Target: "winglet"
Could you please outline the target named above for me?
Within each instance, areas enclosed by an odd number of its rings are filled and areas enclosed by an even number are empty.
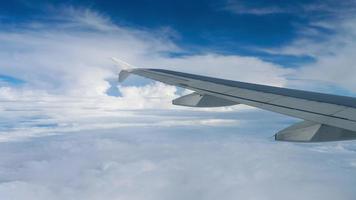
[[[118,80],[120,83],[124,81],[125,79],[126,81],[126,79],[130,74],[131,73],[127,70],[121,70],[119,74]]]

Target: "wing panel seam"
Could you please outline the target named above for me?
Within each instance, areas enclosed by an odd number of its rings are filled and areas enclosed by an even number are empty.
[[[202,90],[208,92],[230,97],[244,100],[249,101],[255,102],[256,103],[265,104],[278,107],[294,110],[299,111],[305,112],[307,113],[320,115],[322,116],[335,118],[349,121],[356,122],[355,120],[353,120],[346,118],[339,117],[331,115],[323,114],[321,113],[304,110],[303,109],[293,108],[276,104],[274,104],[266,102],[254,100],[249,99],[232,95],[222,93],[209,90],[188,86],[188,87],[193,89]]]

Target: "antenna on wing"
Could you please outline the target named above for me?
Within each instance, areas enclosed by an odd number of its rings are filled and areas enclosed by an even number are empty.
[[[119,73],[118,80],[119,82],[123,82],[129,75],[131,70],[136,67],[126,62],[121,60],[114,57],[111,57],[111,60],[120,67],[120,71]]]

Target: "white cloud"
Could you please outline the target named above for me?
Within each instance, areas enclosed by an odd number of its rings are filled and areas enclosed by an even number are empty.
[[[165,68],[245,81],[257,82],[281,86],[287,83],[284,77],[294,71],[251,57],[229,56],[207,53],[176,58],[166,57],[167,53],[183,51],[158,31],[152,32],[114,25],[108,18],[91,10],[70,8],[54,19],[52,24],[33,23],[28,26],[15,28],[11,30],[0,30],[0,42],[6,51],[0,51],[1,73],[25,80],[26,84],[22,87],[0,87],[0,195],[2,199],[37,199],[189,199],[286,199],[349,199],[355,196],[353,172],[354,150],[352,143],[344,143],[340,146],[334,143],[320,145],[296,145],[289,143],[277,143],[267,139],[277,130],[286,124],[285,119],[273,114],[238,111],[235,115],[228,111],[237,111],[236,107],[202,111],[175,107],[169,102],[177,96],[176,88],[157,83],[141,86],[120,86],[121,97],[108,96],[105,91],[111,86],[107,80],[116,78],[117,68],[109,61],[111,56],[119,57],[137,66]],[[261,118],[267,123],[259,127]]]
[[[321,18],[330,17],[330,16],[335,17],[355,12],[355,2],[351,0],[352,1],[341,1],[343,2],[332,0],[319,0],[308,2],[298,2],[300,1],[286,3],[282,2],[278,4],[272,6],[263,2],[256,1],[252,1],[248,2],[239,0],[227,0],[222,8],[222,10],[230,12],[236,14],[246,14],[251,15],[262,16],[274,14],[283,14],[296,15],[296,16],[304,19],[313,18],[317,19]]]
[[[241,1],[233,1],[229,0],[231,1],[227,1],[226,5],[224,5],[223,10],[231,12],[235,14],[240,14],[259,15],[265,15],[274,14],[287,13],[292,12],[288,9],[275,6],[271,6],[267,7],[263,6],[247,6]]]
[[[118,57],[135,65],[145,67],[173,68],[191,72],[207,72],[207,74],[230,78],[254,81],[263,80],[260,82],[282,85],[286,82],[282,76],[289,72],[279,66],[250,57],[216,55],[208,53],[204,55],[195,55],[177,58],[171,58],[166,54],[182,51],[164,35],[168,32],[163,30],[162,35],[158,30],[153,32],[118,26],[111,23],[109,19],[95,12],[85,9],[77,10],[69,8],[64,13],[63,17],[56,17],[53,23],[35,27],[31,26],[25,26],[14,28],[10,31],[6,29],[0,31],[0,41],[5,51],[0,51],[0,64],[3,73],[26,81],[29,89],[43,90],[53,94],[61,94],[79,96],[102,96],[110,86],[106,79],[115,79],[118,71],[117,67],[111,62],[110,57]],[[262,76],[260,72],[268,72],[267,76]]]
[[[280,49],[268,51],[272,53],[300,56],[309,56],[315,59],[315,62],[303,66],[299,69],[295,71],[294,77],[301,79],[308,84],[314,84],[316,83],[307,82],[307,80],[314,80],[323,81],[332,85],[337,85],[354,92],[356,91],[356,83],[353,75],[356,73],[356,61],[355,57],[356,49],[356,29],[354,17],[347,17],[343,20],[329,21],[328,23],[324,21],[312,23],[322,24],[326,27],[329,27],[328,31],[333,33],[329,35],[322,33],[316,29],[313,29],[316,31],[312,37],[308,35],[303,35],[291,44]],[[315,37],[324,38],[319,40],[315,40]]]
[[[94,99],[95,105],[90,105],[99,109],[114,108],[123,110],[152,109],[179,109],[171,105],[171,100],[177,97],[175,87],[159,84],[143,86],[119,86],[122,97],[112,97],[107,95],[106,91],[111,87],[117,87],[107,80],[116,80],[119,69],[111,62],[110,57],[118,57],[139,67],[153,67],[178,70],[224,78],[283,86],[286,82],[285,75],[292,71],[284,69],[280,66],[251,57],[229,56],[208,53],[201,55],[193,55],[181,57],[170,57],[166,54],[181,51],[167,36],[167,28],[156,31],[141,30],[115,25],[107,17],[88,9],[75,9],[70,7],[63,11],[56,12],[56,16],[52,18],[52,24],[38,22],[34,23],[0,31],[0,41],[6,51],[0,51],[0,66],[2,66],[2,73],[26,81],[23,87],[0,87],[1,100],[14,101],[23,100],[34,102],[38,101],[60,107],[67,104],[59,102],[74,101],[81,107],[88,105],[87,99]],[[205,111],[234,111],[236,107],[231,108],[203,109]],[[213,124],[228,122],[216,120]]]
[[[0,95],[6,97],[0,99],[2,106],[0,110],[0,122],[3,126],[0,130],[0,142],[5,142],[23,140],[29,139],[35,137],[42,137],[50,135],[63,134],[79,131],[127,127],[145,128],[146,127],[168,127],[191,126],[209,126],[213,127],[226,126],[236,126],[242,124],[236,119],[217,116],[219,113],[238,112],[245,112],[249,109],[238,109],[238,107],[207,109],[190,109],[182,107],[173,106],[170,101],[177,97],[175,87],[164,85],[160,82],[139,87],[135,86],[119,87],[123,96],[117,97],[103,96],[94,98],[85,96],[83,97],[44,94],[28,92],[20,92],[11,88],[1,88]]]
[[[356,5],[354,1],[346,1],[342,2],[334,1],[325,1],[321,2],[314,2],[310,4],[296,5],[292,6],[288,9],[282,11],[296,14],[308,21],[308,24],[299,24],[294,25],[298,28],[298,37],[289,44],[276,48],[264,49],[263,51],[271,54],[306,57],[305,56],[315,59],[315,62],[305,64],[290,74],[290,76],[293,80],[288,81],[287,85],[304,89],[306,88],[325,91],[325,88],[333,87],[337,86],[345,89],[349,91],[356,92],[356,82],[354,76],[356,72],[356,61],[355,57],[356,49],[356,28],[355,13]],[[254,13],[254,8],[249,8],[243,9],[243,4],[238,1],[230,1],[232,10],[235,4],[237,9],[236,12],[248,13],[257,15],[260,14],[279,13],[279,9],[274,10],[267,7],[262,7],[261,13],[257,12],[260,8]],[[330,94],[335,91],[329,91]],[[266,12],[262,11],[266,8]]]
[[[97,12],[94,12],[90,9],[86,8],[77,9],[79,8],[69,7],[65,7],[64,9],[60,10],[58,20],[65,20],[68,22],[64,24],[66,25],[71,24],[74,26],[87,27],[98,30],[103,31],[111,31],[117,29],[117,27],[112,23],[110,18],[101,14]]]
[[[344,152],[333,151],[338,148],[336,144],[322,144],[331,151],[322,153],[313,150],[319,145],[295,145],[288,143],[268,142],[251,137],[241,138],[240,134],[233,129],[225,130],[221,128],[215,128],[213,132],[203,128],[198,134],[194,128],[162,128],[146,127],[145,129],[119,128],[104,130],[85,131],[59,136],[37,139],[0,146],[0,176],[2,181],[0,185],[0,193],[3,199],[37,199],[147,199],[214,199],[218,198],[231,199],[241,198],[246,199],[351,199],[356,194],[352,187],[355,183],[355,178],[351,175],[353,168],[348,168],[353,155],[352,145],[346,146]]]

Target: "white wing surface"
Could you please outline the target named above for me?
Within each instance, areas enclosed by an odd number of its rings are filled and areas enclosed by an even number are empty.
[[[236,104],[244,104],[266,110],[306,120],[304,122],[296,124],[281,131],[275,135],[275,139],[283,141],[310,142],[332,141],[356,139],[356,98],[304,91],[241,82],[221,79],[167,70],[159,69],[151,69],[135,68],[122,70],[119,75],[119,80],[122,81],[130,74],[134,74],[165,83],[167,84],[189,89],[196,92],[172,101],[176,105],[199,107],[207,107],[228,106]]]

